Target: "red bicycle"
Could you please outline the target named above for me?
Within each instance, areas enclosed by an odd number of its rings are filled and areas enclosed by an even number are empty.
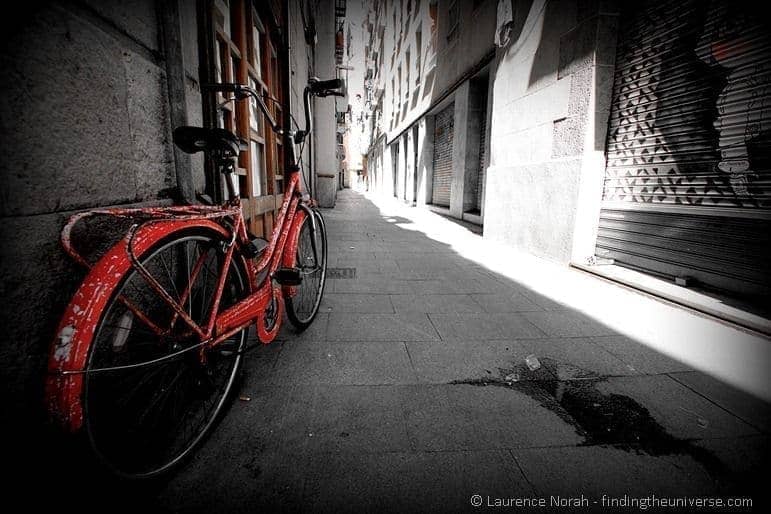
[[[174,131],[174,143],[187,153],[207,151],[225,176],[229,198],[222,206],[198,205],[153,208],[92,210],[72,216],[62,231],[62,244],[71,257],[91,269],[62,316],[50,354],[46,392],[49,413],[70,431],[84,431],[97,457],[121,476],[150,477],[169,470],[188,456],[211,428],[231,396],[246,344],[247,329],[254,323],[261,343],[273,342],[281,326],[284,312],[299,332],[310,326],[318,311],[326,280],[327,244],[324,219],[301,188],[295,145],[301,145],[312,129],[310,96],[341,95],[342,80],[319,81],[312,79],[304,90],[305,130],[282,131],[256,91],[241,84],[213,84],[208,89],[234,95],[232,101],[254,98],[272,129],[283,136],[290,154],[287,186],[270,242],[248,236],[233,178],[238,154],[245,148],[237,136],[226,130],[183,126]],[[92,266],[71,244],[71,229],[85,217],[103,215],[131,219],[129,232]]]

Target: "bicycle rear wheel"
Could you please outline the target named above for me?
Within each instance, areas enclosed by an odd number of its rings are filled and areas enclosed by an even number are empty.
[[[209,431],[228,400],[238,374],[247,331],[241,331],[220,345],[202,352],[199,338],[133,267],[127,273],[104,310],[90,349],[84,383],[84,422],[91,446],[99,458],[120,476],[149,477],[163,473],[182,461]],[[201,230],[177,235],[152,247],[140,261],[167,293],[181,304],[193,320],[200,324],[208,319],[213,294],[224,263],[224,238],[220,234]],[[228,269],[219,309],[223,310],[248,294],[247,277],[241,261],[234,257]],[[159,327],[171,329],[160,336],[143,321],[137,311]],[[120,368],[104,371],[92,371],[105,368]],[[127,308],[127,301],[134,305],[134,309]],[[156,363],[129,367],[151,361]]]
[[[285,298],[287,317],[299,333],[309,327],[318,312],[324,289],[327,269],[327,240],[325,223],[319,211],[313,211],[315,222],[315,235],[312,225],[312,218],[306,216],[300,229],[296,259],[296,267],[300,269],[301,283],[296,288],[296,294]],[[314,256],[313,244],[315,240],[316,252]]]

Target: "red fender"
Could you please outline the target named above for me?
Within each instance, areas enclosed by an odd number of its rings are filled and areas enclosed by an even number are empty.
[[[100,258],[90,271],[67,307],[58,326],[48,361],[48,375],[46,381],[46,401],[49,415],[67,429],[76,432],[83,424],[82,390],[83,374],[61,374],[66,371],[84,371],[94,335],[103,311],[122,279],[132,266],[127,251],[128,238],[125,237]],[[139,228],[134,236],[132,245],[135,255],[141,257],[160,240],[176,231],[198,227],[213,230],[228,238],[232,236],[223,227],[208,219],[182,220],[165,220],[154,222]]]
[[[306,211],[298,208],[289,231],[282,258],[282,267],[287,268],[292,268],[296,267],[296,255],[299,242],[299,237],[301,228],[304,221],[307,217]],[[296,286],[283,286],[284,297],[293,297],[296,293]]]

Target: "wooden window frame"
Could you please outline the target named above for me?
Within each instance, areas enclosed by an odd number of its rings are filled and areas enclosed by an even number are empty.
[[[283,120],[282,104],[285,97],[283,93],[282,61],[284,54],[278,28],[282,17],[277,3],[257,0],[219,0],[211,2],[209,11],[211,33],[210,38],[213,56],[209,61],[215,67],[210,75],[215,81],[234,82],[250,85],[263,95],[275,119]],[[283,177],[284,155],[281,137],[277,137],[267,125],[255,102],[226,102],[227,98],[224,94],[210,95],[204,92],[204,102],[213,100],[206,96],[214,96],[215,124],[232,131],[248,143],[248,149],[241,153],[237,167],[237,188],[246,222],[250,231],[256,235],[266,236],[270,234],[277,210],[280,206],[283,189]],[[259,162],[254,161],[254,147],[259,148]]]

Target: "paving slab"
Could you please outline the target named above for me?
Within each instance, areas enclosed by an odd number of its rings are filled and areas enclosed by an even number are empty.
[[[473,510],[469,500],[475,494],[494,497],[531,494],[531,489],[509,455],[501,451],[478,452],[403,452],[366,454],[354,459],[350,454],[332,453],[316,457],[310,465],[308,482],[304,504],[313,505],[314,511],[327,512],[466,512]]]
[[[274,371],[268,381],[274,383],[338,384],[359,385],[416,384],[417,379],[404,343],[395,341],[375,342],[338,341],[334,342],[325,341],[311,342],[304,341],[296,344],[287,343],[276,362]]]
[[[340,451],[353,454],[380,452],[411,451],[411,445],[403,415],[400,388],[390,387],[334,385],[332,386],[318,386],[316,402],[319,408],[314,411],[309,423],[307,445],[310,452]]]
[[[692,370],[692,367],[668,356],[628,337],[619,335],[591,337],[592,341],[601,346],[627,364],[643,374],[659,374]]]
[[[551,411],[542,408],[539,403],[528,395],[515,390],[495,385],[458,385],[418,386],[403,386],[403,399],[408,430],[416,450],[437,451],[470,450],[483,450],[522,447],[537,447],[578,444],[583,440],[573,427]]]
[[[380,295],[349,293],[325,293],[320,306],[320,312],[364,313],[374,313],[393,314],[395,310],[388,295]]]
[[[283,324],[275,341],[312,341],[324,339],[329,321],[330,312],[320,312],[317,315],[312,324],[302,332],[298,332],[285,317]]]
[[[370,274],[360,278],[345,280],[332,280],[328,281],[327,285],[332,293],[356,293],[376,295],[379,294],[409,294],[414,292],[416,288],[415,281],[409,280],[401,280],[395,279],[387,274],[379,275]]]
[[[544,367],[534,372],[523,372],[522,363],[529,352],[515,341],[496,340],[487,341],[449,340],[440,342],[410,342],[406,344],[418,380],[425,383],[444,384],[454,382],[505,381],[506,377],[517,371],[517,380],[555,380],[554,376]]]
[[[539,496],[548,499],[552,496],[573,497],[584,495],[589,501],[590,510],[599,511],[614,510],[602,504],[604,494],[608,502],[611,497],[621,499],[626,495],[638,498],[650,497],[653,493],[659,496],[676,497],[714,494],[715,485],[711,477],[692,457],[684,455],[652,456],[629,450],[610,447],[585,446],[535,449],[513,449],[512,453],[524,474]]]
[[[666,375],[655,375],[651,376],[621,377],[609,378],[602,387],[605,392],[624,395],[633,399],[647,409],[656,420],[671,436],[681,439],[699,439],[725,437],[737,437],[759,434],[757,430],[729,412]]]
[[[439,339],[437,332],[426,314],[362,314],[354,317],[344,313],[333,313],[329,314],[329,328],[324,337],[328,340],[335,341],[422,341]]]
[[[521,314],[493,314],[485,313],[479,314],[457,313],[455,314],[428,314],[431,320],[443,340],[476,340],[509,339],[535,337],[545,337],[544,333]]]
[[[542,365],[547,367],[559,380],[567,380],[577,378],[587,378],[595,376],[613,376],[636,375],[640,373],[588,338],[574,337],[564,338],[530,339],[522,339],[517,341],[528,354],[535,355],[540,361]]]
[[[682,372],[669,374],[672,378],[736,416],[766,434],[771,433],[771,404],[727,385],[712,377],[702,372]]]
[[[328,512],[471,512],[471,495],[503,499],[581,495],[601,502],[601,495],[671,496],[759,494],[765,491],[769,451],[769,406],[635,340],[634,333],[619,334],[561,302],[553,287],[535,288],[525,268],[515,270],[521,282],[498,274],[487,260],[461,256],[484,241],[463,239],[462,232],[443,239],[432,228],[454,226],[443,218],[427,230],[416,209],[381,207],[349,191],[341,191],[335,209],[324,210],[330,238],[330,267],[356,268],[356,278],[329,280],[319,316],[308,330],[298,335],[286,323],[276,342],[249,350],[238,394],[224,419],[187,465],[158,489],[153,510],[181,512],[321,511]],[[542,366],[531,372],[525,359],[535,354]],[[589,511],[610,510],[591,503]],[[695,339],[705,334],[688,326]]]
[[[523,314],[525,318],[536,326],[549,336],[568,337],[614,335],[615,332],[598,321],[590,318],[583,314],[575,312],[530,312]]]
[[[446,294],[442,295],[436,294],[412,294],[408,295],[392,295],[391,298],[393,305],[397,313],[405,312],[410,313],[478,313],[482,312],[482,308],[467,294]]]
[[[540,311],[544,309],[522,294],[517,292],[508,292],[504,293],[481,293],[471,294],[472,299],[486,312],[491,313],[504,313],[525,312]]]
[[[694,445],[705,450],[718,461],[714,466],[717,483],[722,494],[740,494],[749,496],[758,501],[764,501],[767,506],[771,495],[768,490],[768,459],[771,454],[771,439],[766,435],[734,438],[707,439],[696,441]]]

